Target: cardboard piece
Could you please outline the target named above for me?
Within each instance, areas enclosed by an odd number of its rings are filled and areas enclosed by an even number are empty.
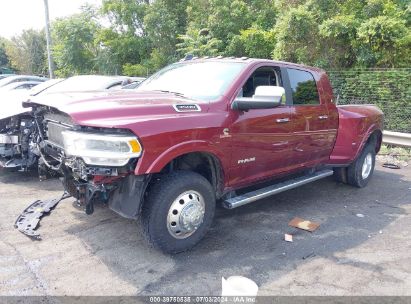
[[[319,223],[314,222],[302,219],[303,218],[296,217],[295,218],[291,220],[288,224],[289,226],[312,232],[316,230],[320,225]]]

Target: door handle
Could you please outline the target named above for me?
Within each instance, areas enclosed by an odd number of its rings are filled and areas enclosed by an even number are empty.
[[[328,115],[322,115],[318,116],[319,119],[322,120],[328,119]]]
[[[279,118],[281,119],[276,119],[276,122],[279,123],[286,123],[290,121],[290,119],[288,118]]]

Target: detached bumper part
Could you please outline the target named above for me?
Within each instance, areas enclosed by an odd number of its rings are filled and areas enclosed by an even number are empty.
[[[42,240],[40,234],[35,230],[44,214],[51,212],[59,202],[71,196],[65,192],[60,198],[42,201],[38,200],[34,202],[30,205],[20,214],[16,220],[14,227],[24,234],[31,238],[38,240]]]

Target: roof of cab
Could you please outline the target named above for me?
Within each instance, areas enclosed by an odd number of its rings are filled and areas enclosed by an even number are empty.
[[[244,57],[233,57],[235,56],[230,57],[218,56],[214,57],[210,56],[199,57],[195,56],[189,57],[188,55],[178,62],[184,62],[191,63],[195,62],[214,61],[237,62],[245,62],[249,64],[258,63],[264,63],[264,62],[277,64],[287,66],[297,67],[318,72],[325,72],[321,69],[316,67],[309,66],[302,64],[293,63],[289,62],[272,60],[268,59],[264,59]]]

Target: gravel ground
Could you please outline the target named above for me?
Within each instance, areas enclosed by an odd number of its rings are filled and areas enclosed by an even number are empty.
[[[55,198],[62,194],[62,188],[58,180],[39,182],[34,175],[0,171],[0,203],[3,211],[0,215],[0,295],[219,295],[221,291],[221,276],[242,275],[255,281],[259,287],[259,295],[411,295],[411,166],[394,171],[377,165],[377,169],[368,187],[361,189],[335,183],[331,177],[231,211],[218,208],[213,227],[204,240],[190,252],[169,256],[150,248],[140,234],[134,221],[121,218],[107,208],[100,206],[91,217],[74,207],[72,199],[61,202],[50,216],[44,217],[39,230],[44,238],[40,241],[32,241],[13,228],[14,220],[29,203],[37,199]],[[287,223],[295,216],[319,222],[321,226],[312,233],[288,227]],[[293,233],[294,243],[284,242],[284,233]]]

